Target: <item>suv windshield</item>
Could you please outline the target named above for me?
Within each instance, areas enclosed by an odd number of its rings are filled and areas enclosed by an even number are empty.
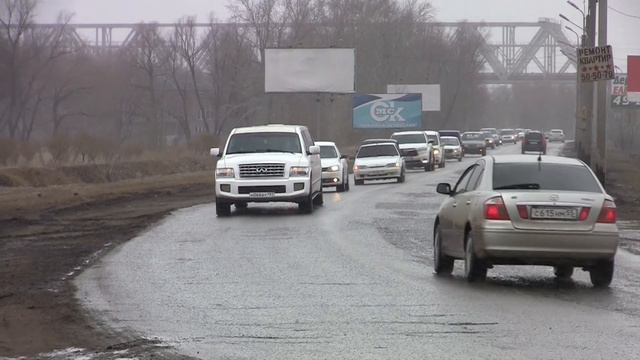
[[[499,132],[501,133],[499,134],[504,135],[511,135],[515,134],[515,131],[510,129],[505,129]]]
[[[432,141],[433,143],[433,145],[439,145],[438,137],[435,135],[429,135],[428,133],[427,137],[428,141]]]
[[[480,130],[487,132],[488,132],[492,134],[497,134],[497,130],[493,128],[484,128]]]
[[[390,138],[397,140],[399,144],[421,143],[426,143],[427,141],[424,135],[420,134],[399,134],[397,135],[392,135],[392,137]]]
[[[484,135],[481,133],[464,133],[462,136],[462,140],[484,140]]]
[[[380,145],[373,145],[361,147],[357,154],[357,158],[377,157],[384,156],[398,156],[399,154],[394,145],[386,144],[382,144]]]
[[[493,177],[493,186],[494,190],[518,189],[527,190],[575,191],[600,193],[602,192],[595,178],[585,166],[577,165],[538,163],[498,163],[494,164]]]
[[[258,153],[271,152],[296,153],[302,153],[299,136],[295,133],[263,132],[261,133],[246,133],[236,134],[231,137],[228,144],[226,154]]]
[[[331,146],[320,146],[320,157],[323,158],[337,158],[338,156],[335,147]]]
[[[451,137],[445,137],[440,139],[443,145],[447,145],[458,146],[459,144],[459,142],[457,138]]]

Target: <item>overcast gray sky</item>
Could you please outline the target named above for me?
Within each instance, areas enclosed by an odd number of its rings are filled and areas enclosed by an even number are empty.
[[[40,22],[53,22],[60,11],[65,9],[75,14],[74,23],[97,23],[104,22],[125,23],[145,21],[171,22],[185,15],[194,15],[205,22],[212,12],[218,19],[225,20],[229,15],[227,8],[228,0],[41,0],[38,17]],[[559,20],[558,14],[562,12],[577,23],[581,22],[581,15],[567,4],[565,0],[430,0],[436,10],[436,19],[442,21],[468,20],[473,21],[536,21],[540,18],[550,18]],[[609,6],[638,17],[634,18],[621,15],[613,11],[609,12],[609,41],[613,46],[617,65],[626,68],[626,55],[631,54],[640,54],[640,0],[609,0]],[[574,35],[567,33],[568,38],[573,39]],[[583,0],[573,0],[580,5]]]

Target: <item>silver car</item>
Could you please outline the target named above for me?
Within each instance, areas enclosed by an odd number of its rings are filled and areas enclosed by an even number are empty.
[[[613,198],[607,194],[591,170],[579,160],[561,157],[520,155],[486,156],[465,170],[453,188],[448,184],[443,183],[438,185],[437,191],[448,196],[441,206],[434,224],[434,266],[436,274],[448,274],[452,272],[455,259],[465,259],[465,275],[469,281],[484,280],[488,269],[495,265],[540,265],[553,266],[558,278],[570,278],[576,266],[590,272],[591,281],[595,287],[607,287],[612,280],[614,269],[614,259],[618,243],[618,230],[616,224],[617,211]]]
[[[365,143],[359,148],[354,161],[353,172],[355,185],[363,185],[365,180],[382,180],[395,179],[400,183],[405,182],[405,162],[401,155],[395,140],[388,140],[387,142],[373,143]]]

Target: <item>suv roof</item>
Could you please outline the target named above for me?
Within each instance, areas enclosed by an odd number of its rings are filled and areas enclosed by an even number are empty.
[[[391,143],[397,145],[398,143],[398,141],[394,139],[366,139],[361,142],[361,145],[381,144],[386,143]]]
[[[423,131],[404,131],[400,132],[394,132],[392,135],[392,136],[397,135],[409,135],[418,134],[422,134],[425,132]]]
[[[428,130],[423,132],[429,135],[438,135],[439,137],[439,133],[438,131],[434,131]]]
[[[335,143],[334,142],[324,141],[315,141],[315,145],[320,146],[330,146],[337,147]]]
[[[235,128],[232,132],[236,134],[239,133],[248,133],[269,132],[287,132],[296,133],[300,129],[305,127],[304,126],[296,125],[268,124],[270,125],[265,125],[246,127]]]

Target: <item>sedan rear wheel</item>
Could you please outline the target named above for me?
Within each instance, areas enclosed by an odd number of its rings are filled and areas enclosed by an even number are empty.
[[[483,263],[476,255],[474,249],[473,240],[470,230],[466,235],[465,258],[465,276],[468,282],[484,281],[486,279],[487,271],[487,267]]]
[[[454,265],[454,260],[452,257],[445,255],[442,251],[442,240],[440,230],[437,224],[434,233],[433,253],[434,261],[434,270],[437,275],[448,275],[452,273]]]
[[[574,270],[574,267],[570,266],[557,266],[555,267],[554,268],[554,273],[557,278],[561,280],[567,280],[571,278],[573,274]]]
[[[613,277],[614,269],[614,260],[602,260],[595,265],[589,269],[590,277],[592,284],[597,288],[605,288],[609,286],[612,281]]]

